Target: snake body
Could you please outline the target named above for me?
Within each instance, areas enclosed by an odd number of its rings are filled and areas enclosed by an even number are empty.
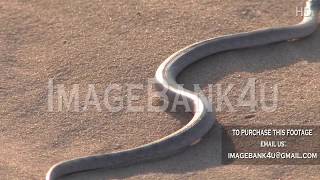
[[[305,8],[311,12],[304,16],[303,20],[298,24],[289,26],[274,28],[262,29],[254,31],[228,35],[210,39],[195,43],[180,50],[168,57],[158,68],[155,75],[158,87],[166,90],[169,97],[178,95],[184,97],[191,103],[194,116],[184,127],[173,133],[156,141],[135,148],[122,151],[99,155],[83,157],[65,161],[58,163],[51,167],[46,176],[46,180],[55,180],[63,176],[78,172],[103,168],[112,169],[130,165],[149,160],[167,157],[176,153],[184,149],[200,139],[207,133],[214,124],[215,120],[215,114],[209,111],[209,105],[205,97],[183,88],[176,83],[176,78],[181,71],[191,64],[207,56],[220,52],[263,45],[283,41],[302,38],[309,35],[316,30],[318,23],[317,17],[320,7],[320,0],[308,0],[306,4]]]

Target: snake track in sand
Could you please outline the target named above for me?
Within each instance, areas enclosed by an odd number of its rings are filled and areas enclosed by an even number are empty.
[[[208,105],[205,97],[188,90],[182,88],[176,81],[177,75],[184,69],[191,64],[207,56],[221,52],[237,49],[259,46],[282,41],[302,38],[309,35],[316,30],[318,23],[317,17],[320,7],[320,0],[308,0],[305,7],[312,12],[304,16],[303,20],[298,24],[284,27],[271,28],[223,36],[206,40],[193,44],[178,51],[166,59],[159,67],[156,72],[155,78],[159,86],[167,91],[169,98],[176,95],[182,96],[188,100],[192,105],[194,115],[190,122],[177,131],[156,141],[132,149],[106,154],[83,157],[61,162],[51,167],[46,176],[46,180],[54,180],[66,175],[78,172],[103,168],[117,168],[149,160],[161,158],[169,156],[182,150],[191,145],[207,133],[213,125],[215,121],[215,115],[208,110]]]

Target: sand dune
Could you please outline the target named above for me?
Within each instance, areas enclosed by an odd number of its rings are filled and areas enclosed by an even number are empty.
[[[134,147],[160,138],[182,127],[191,118],[189,114],[159,113],[147,112],[135,113],[123,111],[113,113],[106,111],[98,112],[93,108],[83,112],[47,112],[47,85],[49,78],[54,78],[54,84],[64,83],[67,88],[76,83],[80,85],[80,97],[84,100],[88,84],[95,84],[99,98],[103,98],[103,90],[108,84],[143,83],[154,76],[155,70],[164,59],[179,49],[194,42],[215,36],[273,26],[293,24],[302,18],[296,16],[296,8],[304,5],[304,1],[292,0],[289,4],[287,0],[251,1],[242,0],[236,1],[226,0],[200,1],[115,1],[76,0],[72,1],[55,0],[33,1],[11,0],[0,2],[0,134],[0,179],[42,179],[50,166],[59,161],[85,155],[107,152]],[[204,89],[208,88],[207,84],[220,83],[224,85],[232,83],[238,88],[249,78],[256,78],[258,83],[277,83],[279,87],[279,104],[276,112],[268,113],[258,109],[252,117],[248,108],[241,108],[234,112],[222,111],[217,114],[220,125],[235,124],[302,124],[319,125],[320,55],[320,30],[313,35],[301,41],[279,43],[274,45],[224,53],[209,57],[189,68],[179,77],[179,81],[190,88],[193,83],[198,83]],[[266,179],[320,179],[320,166],[246,165],[220,165],[214,153],[216,146],[214,129],[201,143],[174,157],[164,160],[111,171],[103,170],[76,175],[64,179],[97,179],[114,178],[137,179]],[[146,100],[145,91],[140,94],[141,99],[137,104],[144,104]],[[236,92],[231,92],[230,101],[236,101]],[[125,97],[125,90],[121,95]]]

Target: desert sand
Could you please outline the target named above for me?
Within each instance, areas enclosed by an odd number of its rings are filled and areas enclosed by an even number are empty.
[[[108,84],[143,83],[153,76],[159,64],[168,56],[181,48],[198,41],[216,36],[274,26],[294,24],[300,21],[302,17],[296,16],[296,7],[303,7],[304,0],[274,0],[264,1],[256,0],[168,1],[160,1],[76,0],[72,1],[0,0],[0,134],[0,179],[6,180],[23,179],[43,179],[47,170],[56,162],[80,156],[109,152],[134,147],[156,140],[173,132],[187,123],[191,115],[182,113],[148,112],[137,113],[122,111],[115,113],[106,111],[98,112],[93,108],[85,112],[47,112],[47,85],[49,78],[54,78],[54,84],[64,84],[69,89],[73,83],[80,84],[81,98],[84,99],[88,84],[95,84],[100,99],[103,95],[103,90]],[[234,112],[222,111],[217,113],[217,120],[222,125],[277,124],[275,125],[298,124],[319,125],[320,113],[320,78],[320,29],[311,36],[300,41],[286,42],[260,47],[223,53],[207,58],[184,71],[178,81],[189,87],[195,82],[206,90],[208,84],[220,83],[226,85],[232,83],[239,87],[249,78],[256,78],[259,83],[277,83],[279,87],[279,105],[275,112],[265,112],[260,109],[253,113],[247,108],[241,108]],[[63,179],[142,179],[316,179],[320,179],[320,166],[303,165],[219,165],[213,152],[215,148],[215,133],[214,129],[200,143],[182,153],[167,159],[133,166],[112,171],[102,170],[74,175]],[[146,92],[141,92],[139,104],[146,102]],[[231,93],[230,100],[235,101],[237,95]],[[120,94],[125,98],[126,92]]]

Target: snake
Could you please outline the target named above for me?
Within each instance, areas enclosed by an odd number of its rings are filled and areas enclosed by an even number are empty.
[[[180,129],[171,134],[153,142],[130,149],[120,151],[77,158],[60,162],[52,166],[46,175],[46,180],[55,180],[67,175],[85,171],[100,169],[110,169],[119,168],[147,161],[154,160],[171,156],[193,145],[201,140],[210,130],[216,123],[216,118],[214,110],[210,109],[210,105],[206,99],[205,95],[183,88],[182,85],[178,84],[176,78],[186,67],[208,56],[222,52],[233,50],[265,45],[285,41],[297,40],[310,35],[317,29],[318,23],[318,15],[320,8],[320,0],[309,0],[305,2],[304,10],[310,12],[302,14],[303,18],[302,21],[293,25],[267,28],[251,31],[231,34],[208,39],[190,45],[176,52],[167,58],[158,68],[155,74],[156,85],[157,90],[165,90],[171,102],[173,97],[180,96],[186,99],[191,104],[193,116],[191,120]]]

